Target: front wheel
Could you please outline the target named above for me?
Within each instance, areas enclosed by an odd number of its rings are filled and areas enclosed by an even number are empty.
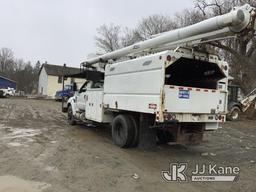
[[[71,125],[75,125],[76,123],[72,108],[71,104],[70,106],[69,104],[68,111],[68,123]]]

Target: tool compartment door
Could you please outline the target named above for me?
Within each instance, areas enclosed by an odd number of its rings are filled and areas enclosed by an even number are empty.
[[[216,90],[206,89],[197,88],[183,87],[165,85],[164,107],[166,112],[179,113],[205,114],[214,114],[219,112],[220,104],[220,91]]]
[[[86,104],[85,115],[86,119],[93,121],[99,122],[103,122],[103,103],[102,105],[103,99],[103,89],[91,89],[86,91]]]

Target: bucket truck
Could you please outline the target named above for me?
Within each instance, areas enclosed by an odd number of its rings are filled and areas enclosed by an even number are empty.
[[[255,9],[247,4],[243,6],[234,8],[230,13],[208,19],[196,24],[157,35],[148,40],[87,60],[82,64],[86,69],[82,74],[93,73],[92,67],[99,66],[104,69],[102,78],[87,78],[86,82],[74,96],[68,100],[68,122],[73,125],[78,121],[93,124],[107,124],[111,126],[113,143],[122,148],[126,148],[138,146],[144,147],[151,146],[157,142],[165,143],[170,142],[186,144],[198,144],[202,141],[204,132],[218,129],[218,123],[226,121],[228,92],[228,64],[216,55],[198,51],[193,48],[201,43],[206,43],[239,35],[246,35],[247,30],[255,30]]]

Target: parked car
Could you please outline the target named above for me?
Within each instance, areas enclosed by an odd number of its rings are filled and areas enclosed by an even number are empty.
[[[73,86],[71,85],[65,85],[64,88],[64,90],[57,91],[55,95],[55,100],[57,101],[61,101],[63,97],[66,102],[69,98],[74,96]]]
[[[0,89],[1,93],[0,96],[2,97],[6,97],[4,98],[10,97],[15,95],[15,89],[14,88],[10,88],[8,87],[7,89],[3,88],[4,89]]]

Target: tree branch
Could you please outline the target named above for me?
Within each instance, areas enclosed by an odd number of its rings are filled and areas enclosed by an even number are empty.
[[[256,38],[253,38],[252,40],[252,44],[248,51],[247,52],[246,56],[249,57],[251,57],[254,52],[256,49]]]

